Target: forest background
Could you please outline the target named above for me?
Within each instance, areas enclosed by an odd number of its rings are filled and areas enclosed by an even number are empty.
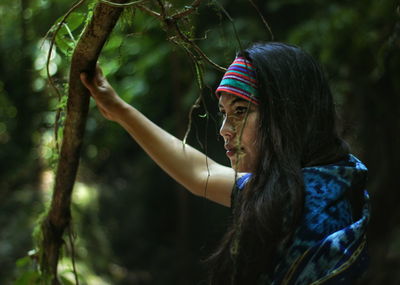
[[[270,0],[266,1],[204,0],[197,12],[184,23],[201,49],[216,63],[226,67],[240,48],[254,42],[271,41],[271,35],[259,15],[264,15],[276,40],[299,45],[318,59],[324,67],[330,80],[343,126],[343,134],[352,147],[352,152],[367,164],[370,173],[368,186],[372,199],[372,217],[369,232],[369,245],[371,256],[371,270],[364,284],[400,284],[400,226],[398,167],[400,159],[400,8],[398,2],[387,0]],[[201,262],[216,244],[229,221],[229,210],[189,194],[159,169],[119,126],[103,119],[92,103],[90,108],[80,166],[73,196],[72,211],[75,239],[75,261],[81,284],[204,284],[205,273]],[[54,129],[56,109],[65,107],[66,95],[59,100],[47,81],[46,64],[50,40],[45,34],[71,6],[70,0],[2,0],[0,7],[0,284],[27,284],[36,277],[27,252],[32,254],[35,246],[33,236],[38,227],[38,220],[50,201],[57,157]],[[192,127],[188,142],[222,163],[227,164],[221,141],[218,137],[218,121],[213,93],[222,73],[204,64],[204,88],[200,89],[196,69],[184,49],[173,44],[159,22],[144,13],[130,9],[118,23],[102,52],[100,63],[108,77],[122,97],[164,128],[182,138],[188,126],[189,110],[201,93],[205,102],[192,113]],[[49,71],[59,89],[66,91],[72,46],[91,11],[86,3],[72,15],[67,28],[62,31],[50,60]],[[73,283],[71,248],[67,247],[60,262],[60,273],[64,284]],[[191,3],[180,0],[170,2],[180,8]]]

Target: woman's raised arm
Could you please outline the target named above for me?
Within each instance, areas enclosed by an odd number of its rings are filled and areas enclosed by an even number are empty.
[[[81,79],[83,83],[90,92],[103,116],[108,119],[116,122],[120,124],[162,169],[191,192],[196,195],[204,197],[223,205],[230,206],[230,197],[235,178],[235,172],[232,168],[224,166],[214,161],[201,152],[188,145],[184,145],[182,141],[167,132],[155,124],[136,109],[122,100],[117,94],[102,73],[98,66],[94,75],[91,79],[86,73],[81,73]]]

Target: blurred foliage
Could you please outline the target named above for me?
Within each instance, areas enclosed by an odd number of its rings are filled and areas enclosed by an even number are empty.
[[[189,195],[157,167],[118,125],[104,120],[92,102],[80,169],[73,197],[74,247],[76,265],[81,284],[197,284],[206,278],[200,262],[215,245],[229,220],[229,210]],[[354,147],[354,152],[366,161],[371,171],[371,191],[382,204],[389,202],[378,199],[382,181],[386,181],[387,198],[397,189],[392,184],[395,168],[391,164],[400,154],[393,145],[400,143],[392,134],[398,132],[400,103],[399,68],[399,6],[391,1],[303,0],[255,1],[272,28],[274,40],[287,42],[301,46],[319,59],[327,71],[345,126],[345,135]],[[0,284],[30,284],[38,282],[34,260],[36,254],[26,255],[33,247],[31,236],[38,216],[50,199],[56,159],[54,132],[55,109],[65,107],[65,98],[60,101],[46,81],[46,60],[50,42],[44,36],[71,6],[70,1],[28,0],[0,1],[0,179]],[[162,127],[182,138],[187,127],[189,109],[199,95],[203,96],[203,106],[194,111],[192,129],[188,142],[222,163],[227,163],[218,134],[214,90],[222,74],[204,64],[204,90],[198,90],[195,66],[184,50],[168,40],[169,35],[160,23],[139,11],[127,9],[104,48],[100,61],[102,68],[121,97],[136,107]],[[228,65],[238,50],[254,42],[271,40],[271,36],[249,1],[208,0],[204,2],[195,15],[182,23],[190,35],[211,59],[223,66]],[[93,1],[73,13],[56,37],[56,47],[51,56],[49,69],[59,89],[65,94],[71,52],[91,12]],[[394,214],[392,220],[387,219],[388,239],[381,246],[383,254],[379,257],[383,267],[374,272],[376,284],[395,284],[400,276],[395,269],[400,265],[399,226]],[[66,247],[60,267],[63,284],[74,284],[69,237],[65,237]],[[188,1],[171,1],[176,8],[188,5]]]

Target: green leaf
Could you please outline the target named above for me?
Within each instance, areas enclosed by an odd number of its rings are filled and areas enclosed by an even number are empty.
[[[85,23],[86,18],[86,14],[77,12],[73,12],[67,19],[57,33],[55,40],[56,45],[63,54],[70,57],[75,46],[76,40],[74,36],[74,31]],[[63,17],[60,17],[56,22],[57,23],[53,26],[54,31],[61,22]]]
[[[62,276],[59,276],[60,279],[62,284],[65,285],[74,285],[76,284],[67,278],[61,275]]]
[[[73,32],[84,23],[86,18],[86,14],[77,12],[72,12],[67,19],[65,23],[67,25],[64,25],[60,28],[59,33],[59,34],[66,35]],[[61,22],[63,17],[60,17],[56,22],[56,26]]]
[[[23,273],[22,273],[14,283],[14,285],[23,285],[38,284],[39,279],[40,277],[38,272],[34,271],[27,271]]]
[[[72,54],[72,52],[75,46],[75,44],[72,39],[66,37],[65,35],[57,34],[55,41],[55,43],[57,47],[63,54],[67,56],[71,56]]]
[[[62,96],[60,101],[57,104],[55,108],[58,109],[63,109],[67,106],[68,96]]]
[[[114,51],[120,47],[122,45],[123,41],[123,37],[118,35],[116,36],[110,37],[107,42],[103,49],[103,51]]]
[[[25,266],[30,263],[30,257],[28,256],[24,256],[26,257],[21,258],[16,261],[16,266],[20,268]]]
[[[63,133],[64,129],[63,127],[59,127],[57,131],[59,141],[62,141],[63,139]],[[54,158],[54,159],[58,159],[58,156],[57,156],[55,157]]]
[[[196,74],[196,78],[198,85],[201,90],[203,89],[203,71],[202,67],[201,62],[196,60],[197,61],[194,61],[195,68]]]

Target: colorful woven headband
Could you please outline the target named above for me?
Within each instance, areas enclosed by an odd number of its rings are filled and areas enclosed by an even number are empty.
[[[250,61],[249,61],[243,57],[237,57],[234,61],[229,67],[222,79],[220,84],[216,90],[217,97],[219,97],[221,92],[225,92],[236,95],[255,104],[259,104],[259,96],[257,88],[257,83],[255,69]]]

